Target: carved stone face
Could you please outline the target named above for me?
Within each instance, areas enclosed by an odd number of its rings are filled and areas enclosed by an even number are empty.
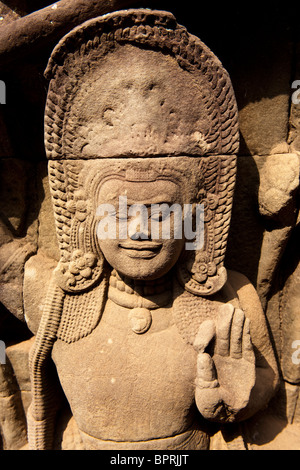
[[[168,271],[176,262],[183,247],[183,240],[175,237],[158,242],[155,253],[154,242],[145,249],[127,247],[113,239],[96,241],[94,204],[98,204],[95,188],[101,189],[98,179],[111,176],[117,179],[120,171],[131,170],[132,161],[143,166],[148,159],[162,161],[154,171],[173,180],[173,175],[184,176],[185,203],[204,204],[204,247],[198,249],[200,256],[194,256],[192,251],[177,264],[179,281],[188,291],[197,295],[210,295],[220,290],[226,281],[226,270],[223,266],[230,220],[239,137],[237,105],[229,76],[213,53],[200,40],[186,31],[170,13],[128,10],[95,19],[74,30],[57,46],[50,59],[46,74],[50,81],[45,117],[45,137],[47,156],[53,169],[51,179],[61,259],[62,285],[67,289],[78,292],[94,285],[101,276],[103,255],[112,266],[132,277],[154,279]],[[76,280],[68,263],[77,249],[99,256],[96,265],[92,267],[90,277],[85,281],[79,276]],[[138,192],[141,199],[134,198],[134,203],[145,203],[150,194],[159,195],[161,190],[147,191],[143,201],[142,190],[151,184],[147,181]],[[87,196],[82,205],[76,200],[81,181],[83,191]],[[189,161],[187,167],[181,163],[185,156]],[[99,164],[99,170],[86,172],[86,167],[91,170]],[[164,167],[175,171],[164,175]],[[62,229],[62,220],[65,216],[67,223]],[[110,203],[104,194],[102,203]],[[134,240],[142,244],[146,248],[145,240]],[[192,188],[194,195],[189,197]]]
[[[169,211],[170,237],[166,238],[162,232],[162,223],[168,215],[161,214],[151,209],[151,204],[166,204],[170,207],[174,204],[182,204],[179,186],[170,180],[162,180],[143,182],[132,182],[116,179],[112,179],[103,183],[98,194],[98,205],[109,204],[115,208],[115,213],[110,215],[116,218],[116,238],[98,239],[99,247],[109,264],[119,272],[128,277],[138,279],[156,279],[167,273],[176,263],[183,249],[184,239],[174,237],[175,224],[173,211]],[[135,217],[131,216],[135,210],[131,213],[134,204],[143,205],[148,210],[148,230],[142,227],[138,222],[138,211]],[[151,217],[156,219],[159,227],[159,237],[153,238],[151,234]],[[120,237],[119,227],[127,218],[127,237]],[[120,197],[126,197],[127,208],[119,205]]]

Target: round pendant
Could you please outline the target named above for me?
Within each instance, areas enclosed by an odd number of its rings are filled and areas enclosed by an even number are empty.
[[[132,330],[137,334],[141,334],[145,332],[150,328],[152,321],[152,316],[150,310],[149,310],[145,308],[135,308],[131,310],[130,311],[128,316],[129,320],[129,323]]]

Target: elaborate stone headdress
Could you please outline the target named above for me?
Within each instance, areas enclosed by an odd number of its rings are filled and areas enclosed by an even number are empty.
[[[178,25],[172,13],[140,9],[115,12],[89,21],[71,31],[54,49],[46,71],[46,77],[51,78],[45,114],[45,142],[49,166],[49,175],[54,205],[61,259],[58,274],[60,285],[68,291],[82,291],[92,285],[101,275],[102,260],[97,257],[90,238],[92,218],[85,203],[89,197],[85,190],[88,185],[80,181],[82,170],[89,165],[97,167],[90,172],[100,172],[108,165],[114,174],[112,158],[127,158],[127,166],[134,158],[177,157],[177,163],[172,159],[173,169],[186,173],[186,180],[191,182],[191,175],[202,182],[202,190],[197,193],[194,202],[204,203],[206,233],[204,250],[196,254],[189,253],[185,262],[179,263],[178,278],[188,291],[198,295],[210,295],[220,289],[226,281],[226,272],[223,264],[227,240],[235,178],[235,155],[238,149],[238,128],[237,109],[230,78],[218,59],[198,38],[189,34],[186,29]],[[70,273],[70,264],[79,256],[84,267],[80,274]],[[189,162],[184,164],[182,156],[190,156]]]

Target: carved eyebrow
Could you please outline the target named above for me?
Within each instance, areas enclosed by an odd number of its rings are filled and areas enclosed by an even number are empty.
[[[144,201],[146,200],[139,201],[127,199],[127,205],[129,206],[135,204],[141,204],[146,206],[147,207],[152,207],[150,206],[156,204],[160,205],[165,204],[171,205],[175,203],[176,202],[169,197],[164,197],[160,196],[149,200]]]
[[[129,205],[136,204],[143,204],[147,206],[147,205],[156,204],[165,204],[163,203],[169,204],[173,204],[178,197],[178,195],[177,191],[172,195],[165,193],[161,193],[154,195],[151,197],[146,197],[137,201],[137,199],[133,199],[132,200],[130,196],[127,196],[127,200]]]

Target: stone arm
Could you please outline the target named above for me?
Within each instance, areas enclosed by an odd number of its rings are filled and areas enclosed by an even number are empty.
[[[29,237],[19,238],[14,237],[8,228],[0,218],[0,302],[16,317],[20,320],[24,321],[23,294],[24,267],[26,262],[37,250],[37,246]]]
[[[206,419],[222,423],[240,421],[248,418],[267,405],[269,401],[274,394],[279,383],[278,368],[269,336],[265,318],[258,297],[254,288],[245,277],[238,273],[230,272],[226,295],[228,301],[219,307],[219,313],[215,320],[208,320],[202,323],[193,346],[198,350],[196,389],[196,403],[201,414]]]
[[[29,377],[27,371],[27,362],[28,346],[30,342],[24,319],[23,294],[24,267],[27,259],[36,251],[36,246],[31,239],[14,237],[12,233],[0,217],[0,340],[5,347],[4,363],[0,360],[0,442],[0,446],[7,450],[25,449],[27,441],[25,410],[30,393],[29,388]],[[14,316],[21,322],[15,321]]]

